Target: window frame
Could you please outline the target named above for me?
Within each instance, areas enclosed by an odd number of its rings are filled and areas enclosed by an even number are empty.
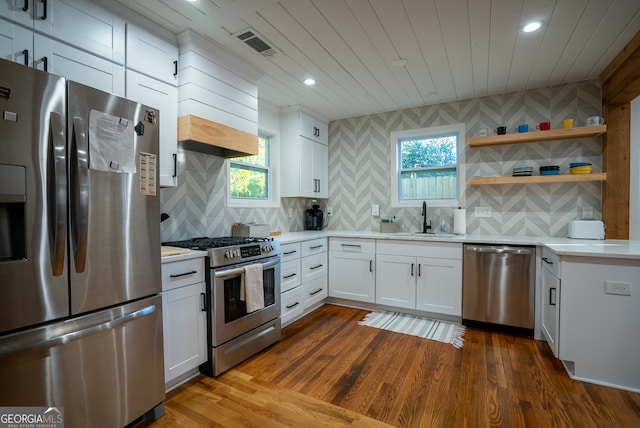
[[[457,123],[455,124],[445,125],[422,128],[397,131],[391,132],[390,139],[390,157],[391,203],[392,207],[421,207],[423,199],[417,200],[400,200],[401,159],[400,146],[401,140],[405,140],[412,137],[421,138],[427,138],[431,136],[439,136],[450,133],[458,133],[456,152],[457,154],[456,175],[457,183],[457,197],[449,199],[425,199],[428,205],[432,207],[455,207],[460,206],[463,199],[466,186],[465,172],[466,168],[465,162],[466,132],[466,128],[464,123]]]
[[[276,208],[280,206],[279,200],[278,177],[277,171],[279,170],[279,147],[277,134],[265,131],[259,131],[257,136],[268,138],[267,159],[267,189],[268,195],[267,199],[258,199],[237,197],[231,196],[231,174],[232,164],[235,160],[232,158],[226,160],[226,198],[228,207],[239,208]],[[261,169],[266,167],[258,166]]]

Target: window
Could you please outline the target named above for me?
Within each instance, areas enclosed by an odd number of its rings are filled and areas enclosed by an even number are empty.
[[[228,196],[229,206],[261,206],[270,205],[274,199],[273,188],[273,181],[271,163],[272,154],[271,145],[271,137],[264,134],[258,134],[258,154],[230,159],[228,163],[228,177],[229,181],[228,192]]]
[[[392,170],[396,172],[394,183],[392,182],[394,205],[407,206],[413,205],[427,199],[432,205],[447,206],[456,206],[462,192],[461,159],[464,136],[464,125],[459,124],[396,132],[392,133],[392,144],[394,152]]]

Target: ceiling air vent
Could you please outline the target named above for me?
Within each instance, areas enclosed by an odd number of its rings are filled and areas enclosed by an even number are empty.
[[[237,38],[257,52],[266,57],[274,55],[277,51],[266,42],[263,37],[258,34],[252,29],[248,29],[236,34]]]

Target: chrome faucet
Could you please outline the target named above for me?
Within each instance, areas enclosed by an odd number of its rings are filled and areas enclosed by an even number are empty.
[[[423,201],[422,209],[423,223],[423,228],[422,233],[431,233],[430,231],[432,228],[430,219],[427,223],[427,206],[426,201]]]

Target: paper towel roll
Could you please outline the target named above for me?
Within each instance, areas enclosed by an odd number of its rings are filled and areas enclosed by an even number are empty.
[[[453,233],[457,235],[462,235],[466,234],[466,209],[455,209],[453,212],[454,215],[453,220]]]

